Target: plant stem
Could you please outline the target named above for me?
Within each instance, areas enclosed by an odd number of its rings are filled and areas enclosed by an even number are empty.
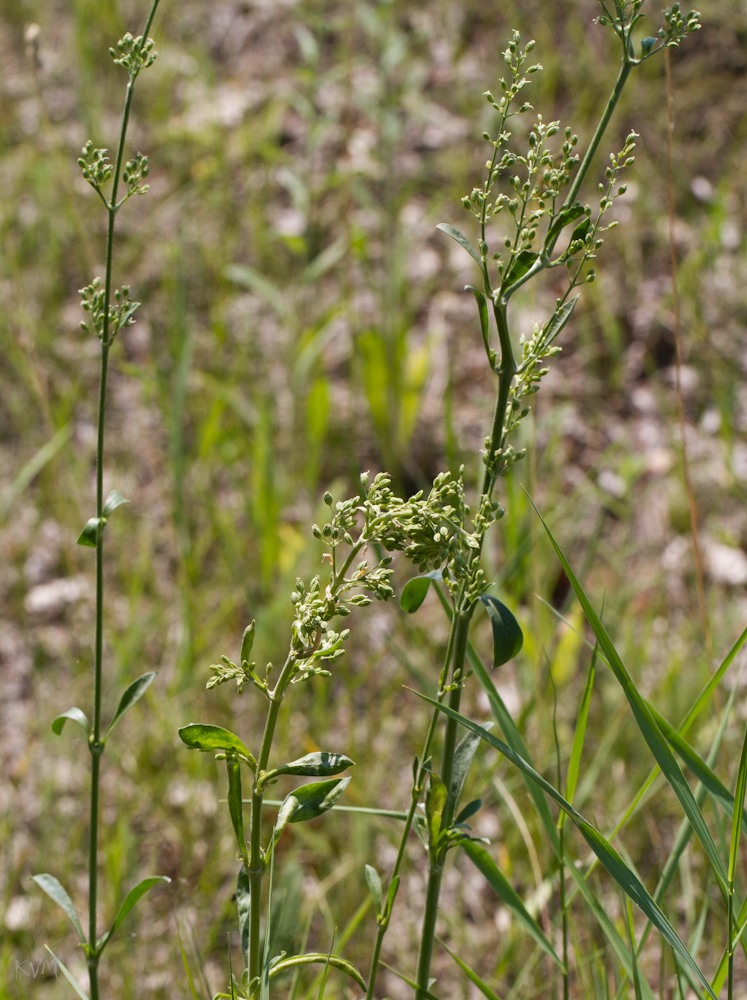
[[[89,746],[91,757],[90,823],[89,830],[89,948],[88,966],[91,1000],[99,1000],[98,969],[99,955],[96,951],[97,929],[98,848],[100,768],[104,745],[101,741],[101,717],[103,658],[103,618],[104,596],[103,561],[103,529],[99,522],[96,549],[96,595],[93,726]],[[107,205],[108,223],[106,249],[104,311],[101,345],[101,357],[98,411],[96,475],[96,503],[97,517],[101,519],[103,512],[103,465],[104,461],[106,398],[109,352],[115,333],[110,335],[109,322],[113,265],[114,230],[117,211],[116,197],[121,171],[135,78],[128,80],[110,199]],[[153,0],[144,33],[146,39],[160,0]]]

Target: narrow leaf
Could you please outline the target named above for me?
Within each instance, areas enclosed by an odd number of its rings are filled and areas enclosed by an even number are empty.
[[[386,901],[386,909],[385,913],[387,917],[390,917],[399,887],[400,881],[400,876],[398,875],[393,878],[388,887]]]
[[[595,679],[596,663],[596,647],[590,665],[585,688],[575,728],[571,754],[566,779],[566,797],[569,802],[573,803],[578,777],[580,770],[580,765],[589,713],[591,698]],[[561,813],[561,822],[566,814]]]
[[[48,951],[52,958],[72,987],[80,1000],[89,1000],[87,995],[80,986],[77,980],[64,964],[50,948],[45,943],[44,947]]]
[[[545,246],[550,248],[554,245],[558,238],[561,230],[585,213],[584,205],[576,201],[574,204],[561,210],[552,223],[548,231]]]
[[[467,238],[457,228],[445,223],[439,223],[436,228],[444,232],[462,246],[482,268],[482,259]]]
[[[101,953],[135,905],[148,890],[160,882],[170,883],[171,879],[166,876],[146,877],[128,893],[120,907],[110,930],[97,941],[96,947],[97,953]]]
[[[727,873],[702,814],[696,803],[691,790],[669,747],[663,737],[645,701],[638,691],[620,658],[605,628],[546,523],[530,498],[557,554],[611,669],[626,696],[639,729],[687,816],[710,861],[724,892],[726,888]]]
[[[156,676],[156,672],[148,672],[137,679],[128,686],[121,696],[116,712],[109,725],[104,738],[106,740],[112,731],[122,718],[136,703],[141,698]]]
[[[440,1000],[428,990],[421,990],[418,986],[417,982],[406,976],[390,965],[381,960],[379,964],[385,967],[400,979],[417,991],[418,997],[422,996],[427,1000]],[[430,979],[429,986],[435,981]]]
[[[496,993],[479,977],[477,973],[473,970],[439,938],[438,941],[445,950],[459,966],[468,978],[488,1000],[500,1000]]]
[[[470,818],[479,811],[482,805],[482,799],[475,799],[470,802],[461,810],[456,819],[456,823],[457,825],[465,823]]]
[[[256,764],[254,757],[239,738],[229,731],[222,727],[210,724],[197,724],[193,723],[179,729],[180,738],[190,749],[197,749],[204,752],[227,751],[232,751],[240,754],[251,762]]]
[[[242,864],[237,881],[237,903],[239,927],[242,951],[244,958],[245,968],[249,969],[249,936],[250,926],[251,892],[249,876],[246,866]]]
[[[550,347],[560,334],[570,318],[579,298],[578,294],[555,312],[544,328],[542,338],[543,349],[545,350]]]
[[[76,932],[81,943],[85,945],[86,941],[75,907],[68,893],[55,877],[46,873],[31,876],[31,881],[35,882],[65,913]]]
[[[557,802],[574,823],[590,847],[610,874],[657,928],[678,955],[698,977],[714,1000],[717,1000],[703,974],[667,918],[640,881],[609,842],[547,781],[506,744],[484,729],[449,707],[419,692],[419,697],[472,731],[481,734],[483,739],[500,752]]]
[[[454,755],[450,791],[451,810],[456,810],[474,757],[481,740],[478,735],[467,732],[457,745]],[[485,728],[489,729],[492,724],[488,723]]]
[[[243,809],[240,764],[235,758],[228,757],[226,761],[227,777],[228,781],[227,796],[229,811],[237,841],[240,856],[247,864],[247,848],[243,825]]]
[[[494,657],[493,668],[501,666],[517,655],[523,644],[523,634],[517,620],[509,609],[495,598],[489,595],[483,595],[480,599],[486,609],[492,625],[494,645]]]
[[[472,286],[468,285],[466,288],[472,291],[478,307],[482,335],[485,348],[491,367],[495,371],[495,353],[490,347],[489,324],[489,315],[487,301],[483,292]]]
[[[733,885],[738,857],[740,836],[745,797],[745,793],[747,789],[747,730],[746,728],[743,742],[737,778],[733,812],[728,874],[729,887]],[[729,927],[729,934],[733,934],[733,928]]]
[[[430,587],[431,582],[435,580],[442,580],[442,570],[439,569],[413,578],[406,583],[402,591],[400,601],[400,605],[403,610],[409,613],[413,613],[418,610],[424,601]]]
[[[428,828],[428,846],[430,857],[435,857],[438,851],[444,810],[446,805],[447,795],[447,788],[437,775],[431,774],[428,779],[425,800],[425,809]]]
[[[352,963],[336,955],[325,953],[310,953],[281,959],[269,970],[269,978],[271,979],[289,969],[308,964],[326,964],[343,972],[353,979],[361,989],[366,990],[366,982],[361,974]]]
[[[105,522],[102,518],[92,517],[87,522],[77,539],[77,544],[82,546],[96,548],[98,543],[99,532]]]
[[[51,724],[52,731],[57,735],[60,735],[67,720],[71,720],[77,722],[85,731],[88,737],[90,734],[90,724],[86,714],[79,708],[74,706],[55,718]]]
[[[250,657],[255,635],[255,622],[254,619],[244,631],[242,638],[239,663],[242,664],[246,661],[248,662]]]
[[[502,288],[506,289],[524,276],[530,269],[539,257],[539,254],[530,250],[524,250],[514,257],[503,280]]]
[[[382,914],[382,888],[381,881],[378,871],[372,866],[366,863],[365,868],[365,876],[367,884],[376,905],[378,914]]]
[[[288,823],[297,823],[313,819],[333,807],[344,791],[351,779],[347,777],[333,779],[326,781],[306,784],[295,790],[287,796],[279,810],[276,825],[276,839]]]
[[[108,518],[113,511],[118,507],[129,502],[118,490],[114,489],[108,495],[103,507],[102,514],[103,518]]]
[[[538,924],[526,909],[521,899],[507,880],[483,845],[472,841],[468,841],[462,844],[463,850],[486,879],[491,887],[539,946],[550,956],[560,969],[564,969],[563,963],[546,937]]]

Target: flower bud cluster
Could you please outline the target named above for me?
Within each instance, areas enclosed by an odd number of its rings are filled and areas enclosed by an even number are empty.
[[[77,162],[81,168],[84,179],[96,190],[100,191],[101,185],[107,182],[111,177],[114,169],[107,156],[107,149],[99,149],[94,147],[92,141],[88,140],[82,150]]]
[[[115,63],[126,69],[130,82],[133,82],[141,70],[149,68],[155,61],[158,54],[155,48],[155,43],[151,37],[144,41],[143,36],[135,37],[128,31],[117,43],[116,48],[110,48],[110,54]]]
[[[126,187],[127,197],[135,195],[144,195],[148,190],[148,185],[141,182],[148,176],[148,157],[138,152],[133,159],[126,162],[122,176],[123,181]]]
[[[82,308],[91,315],[93,326],[100,340],[107,346],[111,344],[119,331],[134,324],[134,313],[141,303],[131,300],[129,286],[124,286],[114,292],[114,303],[110,302],[108,312],[108,322],[105,322],[105,291],[101,279],[96,277],[91,284],[80,290]],[[82,321],[81,326],[86,332],[90,332],[90,325]]]

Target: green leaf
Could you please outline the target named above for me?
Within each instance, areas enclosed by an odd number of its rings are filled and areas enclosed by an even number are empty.
[[[507,289],[512,284],[521,279],[530,269],[539,258],[539,254],[530,250],[523,250],[514,257],[504,277],[502,285],[503,289]]]
[[[467,841],[462,844],[463,850],[483,875],[499,897],[542,949],[550,956],[560,969],[564,969],[563,963],[535,920],[526,909],[521,899],[500,870],[484,846],[473,841]]]
[[[585,240],[591,225],[591,220],[587,216],[579,225],[574,228],[570,242]]]
[[[350,758],[342,754],[326,752],[312,752],[299,759],[267,772],[258,783],[261,788],[270,780],[278,776],[287,774],[294,775],[320,776],[335,775],[355,765]]]
[[[114,489],[108,495],[103,507],[102,515],[106,520],[116,508],[122,505],[130,502],[118,490]]]
[[[489,326],[489,315],[487,301],[485,294],[473,286],[467,285],[466,288],[472,291],[478,307],[482,334],[485,348],[492,371],[496,370],[495,366],[496,354],[490,347]]]
[[[589,713],[591,698],[595,679],[596,661],[597,652],[595,648],[590,665],[583,697],[575,728],[571,754],[566,779],[566,798],[572,804],[580,770],[580,765]],[[566,813],[561,813],[560,821],[561,826]]]
[[[580,295],[577,295],[567,302],[557,311],[553,315],[546,325],[543,331],[542,338],[543,351],[547,350],[557,338],[569,320],[578,301]]]
[[[641,41],[641,53],[644,58],[650,54],[653,47],[656,43],[657,39],[651,36],[646,36]]]
[[[100,529],[102,530],[105,523],[105,519],[96,517],[93,517],[88,519],[84,528],[77,539],[77,544],[82,546],[96,548],[98,543]]]
[[[244,662],[248,662],[250,657],[255,635],[255,622],[254,619],[248,627],[243,632],[239,664],[243,665]]]
[[[611,669],[626,697],[642,735],[680,803],[705,851],[724,892],[726,891],[727,872],[701,812],[696,803],[691,790],[669,747],[663,737],[645,701],[635,686],[600,619],[547,525],[530,498],[557,554]]]
[[[126,688],[121,697],[114,716],[111,721],[105,735],[104,740],[108,739],[109,735],[121,719],[136,703],[141,698],[156,676],[156,672],[148,672],[137,679]]]
[[[226,763],[228,783],[227,796],[229,811],[237,841],[240,856],[246,865],[248,863],[247,854],[247,848],[243,825],[243,808],[240,766],[239,761],[232,757],[226,757]]]
[[[378,914],[382,913],[382,888],[380,876],[377,871],[372,865],[365,864],[365,876],[367,884],[376,905]]]
[[[435,857],[438,851],[444,811],[447,799],[447,788],[441,779],[434,774],[430,774],[427,781],[425,801],[425,810],[428,829],[428,847],[431,858]]]
[[[221,751],[238,753],[256,766],[256,760],[240,739],[232,733],[222,727],[210,724],[199,724],[193,723],[179,729],[179,735],[182,740],[189,748],[207,752]]]
[[[366,983],[361,974],[352,963],[338,956],[327,953],[308,953],[281,959],[271,967],[269,973],[270,979],[288,970],[299,966],[311,964],[326,964],[343,972],[353,979],[362,990],[366,991]]]
[[[475,814],[478,812],[482,805],[482,799],[476,799],[471,801],[461,810],[456,819],[456,824],[459,825],[464,823]]]
[[[424,601],[432,581],[441,581],[443,577],[442,569],[439,569],[410,579],[403,588],[400,600],[400,605],[403,610],[409,613],[413,613],[417,611]]]
[[[495,598],[489,595],[483,595],[480,599],[486,609],[492,625],[494,646],[494,657],[493,668],[501,666],[516,656],[523,646],[523,634],[517,620],[509,609]]]
[[[718,1000],[705,977],[667,918],[640,881],[609,842],[547,781],[505,743],[486,730],[452,709],[421,693],[416,692],[420,698],[472,731],[481,735],[483,739],[500,752],[552,798],[567,814],[577,827],[589,846],[610,874],[657,928],[683,962],[696,974],[713,1000]]]
[[[295,823],[302,822],[313,819],[332,808],[341,796],[351,779],[346,777],[332,779],[327,781],[310,783],[302,786],[288,795],[279,810],[276,825],[276,840],[288,822]]]
[[[500,1000],[497,994],[480,978],[476,972],[472,969],[440,939],[436,938],[444,949],[453,959],[459,966],[468,978],[488,1000]]]
[[[31,876],[31,881],[35,882],[65,913],[76,932],[81,943],[85,945],[86,941],[75,907],[70,897],[59,881],[52,875],[44,873],[37,875]]]
[[[80,986],[77,980],[64,964],[50,948],[45,944],[44,946],[64,975],[76,993],[80,1000],[89,1000],[87,995]]]
[[[428,990],[420,990],[417,983],[382,960],[380,964],[391,972],[404,982],[417,991],[418,995],[423,997],[427,1000],[440,1000]],[[429,979],[429,987],[436,980]]]
[[[121,925],[130,912],[140,899],[151,888],[160,882],[170,883],[171,879],[166,876],[146,877],[128,893],[120,907],[110,930],[99,939],[96,944],[96,952],[100,954]]]
[[[55,718],[51,724],[52,731],[57,735],[60,735],[67,720],[71,720],[76,722],[83,727],[88,737],[90,737],[90,724],[86,714],[79,708],[74,706]]]
[[[251,890],[249,876],[246,866],[242,864],[237,881],[237,903],[239,927],[242,951],[244,958],[245,967],[249,969],[249,944],[251,901]]]
[[[457,809],[468,773],[481,739],[478,735],[467,732],[460,741],[455,750],[452,767],[452,774],[450,788],[450,797],[453,811]],[[485,728],[489,729],[493,723],[488,723]]]
[[[575,202],[574,204],[561,210],[552,223],[549,228],[545,243],[546,247],[551,248],[557,240],[562,229],[585,213],[585,208],[581,203]]]
[[[736,784],[734,805],[732,819],[732,827],[729,860],[728,877],[729,885],[733,886],[738,858],[740,836],[745,797],[747,789],[747,730],[746,728],[743,742]],[[733,934],[733,928],[729,928],[729,934]]]
[[[480,256],[466,237],[456,228],[449,224],[439,223],[436,228],[444,232],[462,246],[482,268],[482,260]]]

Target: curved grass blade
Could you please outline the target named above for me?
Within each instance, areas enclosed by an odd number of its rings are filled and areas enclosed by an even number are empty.
[[[308,954],[283,958],[269,969],[269,980],[290,969],[304,965],[328,963],[332,967],[342,971],[352,979],[365,991],[367,985],[360,972],[353,964],[337,955],[326,953],[306,953]]]
[[[76,932],[81,943],[86,945],[86,940],[74,905],[69,895],[57,878],[47,873],[31,876],[31,881],[35,882],[65,913]]]
[[[598,646],[595,646],[590,665],[581,705],[575,729],[571,753],[566,779],[566,798],[572,805],[576,789],[580,768],[581,756],[583,749],[592,693],[595,679],[597,654]],[[561,812],[559,825],[562,825],[566,814]]]
[[[667,918],[643,885],[608,841],[545,779],[518,754],[491,733],[452,709],[423,694],[416,692],[420,698],[472,731],[481,735],[483,739],[500,752],[529,777],[565,811],[577,827],[589,846],[622,889],[641,909],[687,966],[694,972],[713,998],[717,1000],[707,980]]]
[[[535,941],[552,959],[564,972],[564,965],[538,924],[526,909],[521,899],[500,870],[484,846],[471,840],[462,844],[463,850],[486,879],[495,892]]]
[[[613,673],[625,694],[641,733],[692,825],[695,833],[702,845],[725,895],[727,891],[727,873],[724,864],[690,788],[670,749],[662,735],[645,701],[636,688],[606,630],[555,538],[534,504],[529,498],[545,529]]]

